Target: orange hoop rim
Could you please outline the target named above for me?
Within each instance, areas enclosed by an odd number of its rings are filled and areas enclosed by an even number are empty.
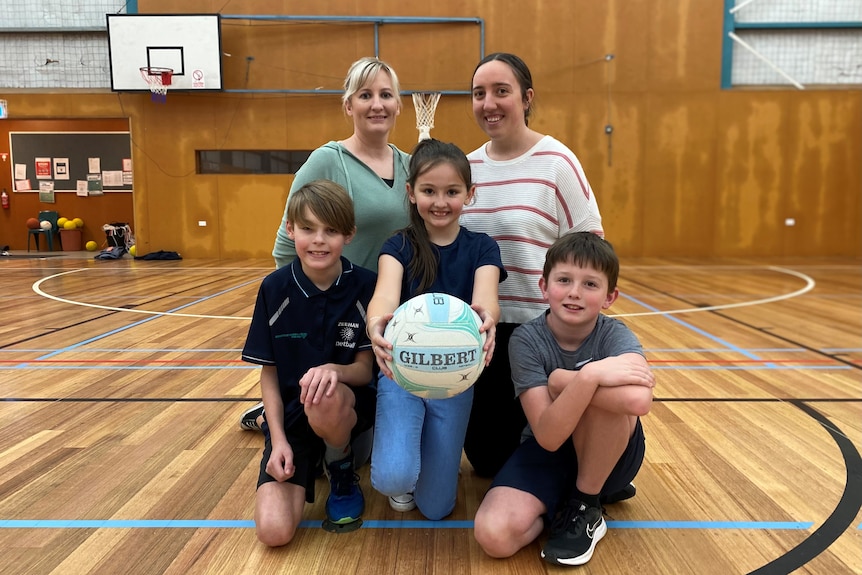
[[[145,66],[140,68],[140,71],[144,80],[152,87],[163,87],[170,86],[173,73],[173,68],[157,67]]]

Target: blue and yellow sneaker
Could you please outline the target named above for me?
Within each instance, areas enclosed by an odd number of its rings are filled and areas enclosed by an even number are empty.
[[[327,518],[332,524],[341,525],[355,522],[360,519],[364,509],[364,497],[358,483],[360,478],[355,474],[352,454],[345,458],[329,463],[326,467],[330,483],[330,492],[325,507]]]

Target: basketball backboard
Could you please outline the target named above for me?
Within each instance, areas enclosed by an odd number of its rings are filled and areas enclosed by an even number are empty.
[[[113,91],[146,91],[150,88],[141,75],[141,67],[173,68],[170,90],[222,90],[220,18],[218,14],[168,15],[136,14],[107,14],[107,25],[111,74],[111,87]]]

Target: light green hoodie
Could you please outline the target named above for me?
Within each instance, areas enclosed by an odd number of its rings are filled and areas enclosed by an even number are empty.
[[[355,264],[377,272],[379,252],[385,240],[392,236],[395,231],[406,226],[408,222],[406,195],[406,184],[410,156],[390,143],[394,153],[394,183],[391,188],[369,167],[336,141],[330,141],[312,152],[308,159],[297,172],[291,186],[291,192],[314,180],[323,179],[330,180],[343,186],[353,200],[357,230],[354,239],[344,247],[343,256]],[[272,254],[279,269],[297,257],[294,242],[288,238],[286,229],[287,215],[287,205],[281,223],[278,229]]]

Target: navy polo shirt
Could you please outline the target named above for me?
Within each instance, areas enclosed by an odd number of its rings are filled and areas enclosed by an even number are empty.
[[[299,258],[265,277],[259,290],[246,342],[242,352],[242,360],[259,365],[272,365],[276,367],[287,427],[304,413],[299,401],[300,389],[298,381],[309,369],[326,363],[349,364],[354,362],[357,352],[371,349],[371,344],[366,334],[366,309],[375,289],[376,273],[353,264],[342,256],[342,273],[326,291],[322,291],[304,274]]]

